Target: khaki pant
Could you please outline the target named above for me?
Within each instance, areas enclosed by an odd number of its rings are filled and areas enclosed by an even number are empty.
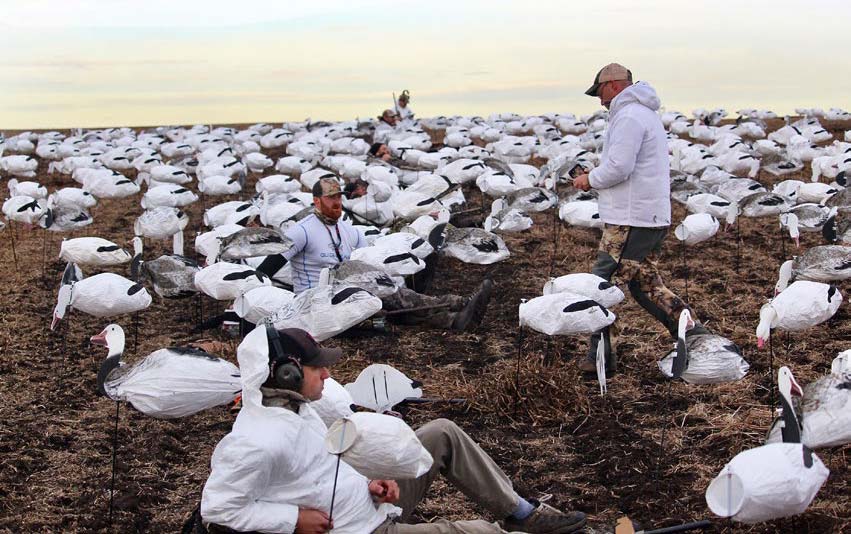
[[[625,285],[639,305],[665,326],[673,338],[677,335],[678,316],[687,306],[680,298],[665,286],[654,260],[656,254],[660,251],[668,227],[656,228],[633,227],[605,224],[596,261],[591,272],[623,288]],[[595,334],[590,339],[588,357],[592,360],[596,355],[596,348],[601,336]],[[613,350],[616,344],[616,331],[614,325],[606,330]]]
[[[472,500],[500,518],[508,516],[516,510],[518,498],[509,479],[488,455],[467,434],[451,421],[443,419],[431,421],[415,432],[423,445],[432,455],[434,462],[429,472],[416,479],[398,481],[400,489],[400,499],[397,505],[403,509],[403,515],[396,520],[389,520],[374,530],[374,534],[505,534],[498,524],[480,520],[450,522],[441,520],[430,523],[412,525],[403,523],[409,520],[416,507],[424,498],[433,481],[440,474]]]
[[[421,309],[400,314],[395,314],[389,317],[395,323],[410,325],[426,325],[438,328],[448,329],[452,327],[456,313],[466,305],[468,299],[457,295],[432,296],[421,294],[407,288],[401,288],[390,296],[382,298],[383,308],[388,311],[407,310],[418,308],[427,308],[435,306],[444,306],[439,308]]]

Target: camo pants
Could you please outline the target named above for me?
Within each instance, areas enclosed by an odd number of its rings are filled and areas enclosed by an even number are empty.
[[[605,224],[596,260],[591,272],[623,288],[625,284],[638,304],[665,326],[674,338],[677,334],[678,315],[687,306],[680,298],[665,286],[654,261],[655,254],[660,252],[668,227],[654,228],[633,227]],[[588,358],[594,359],[600,336],[595,334],[590,338]],[[604,333],[608,335],[612,348],[616,343],[617,333],[615,323]]]
[[[383,309],[387,311],[411,310],[404,313],[390,315],[389,320],[394,323],[410,325],[424,325],[446,329],[451,328],[455,318],[456,312],[460,311],[467,304],[468,298],[450,294],[438,296],[432,296],[421,294],[407,288],[400,288],[397,292],[387,297],[382,298]]]

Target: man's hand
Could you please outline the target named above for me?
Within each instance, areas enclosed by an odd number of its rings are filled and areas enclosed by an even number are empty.
[[[295,530],[295,534],[323,534],[328,532],[333,529],[333,524],[326,513],[322,511],[313,509],[303,509],[299,508],[298,518]]]
[[[573,185],[574,187],[583,191],[590,191],[591,187],[589,179],[589,175],[587,173],[583,173],[573,178]]]
[[[395,480],[373,480],[369,482],[369,488],[370,494],[377,498],[379,503],[394,503],[398,501],[399,497],[399,487]]]

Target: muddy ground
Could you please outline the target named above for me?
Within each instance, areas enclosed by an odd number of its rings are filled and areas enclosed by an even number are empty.
[[[608,395],[600,396],[596,381],[582,380],[575,359],[585,351],[586,339],[525,334],[518,350],[517,307],[521,298],[537,297],[549,276],[590,270],[598,237],[592,230],[553,225],[552,211],[534,216],[536,224],[528,232],[504,235],[512,257],[493,266],[473,266],[442,257],[431,293],[469,294],[483,277],[492,277],[497,287],[484,323],[473,332],[457,332],[398,327],[387,333],[361,332],[329,342],[344,347],[347,357],[332,373],[344,384],[371,362],[387,362],[422,382],[428,397],[466,397],[465,406],[433,405],[411,409],[406,416],[413,427],[435,417],[450,417],[475,437],[513,479],[522,495],[550,498],[551,505],[585,511],[593,524],[603,529],[625,514],[649,528],[712,517],[703,495],[709,482],[737,452],[760,445],[772,420],[770,400],[770,350],[756,350],[755,329],[761,304],[771,295],[784,250],[776,219],[742,220],[740,258],[737,262],[735,234],[720,235],[687,251],[689,303],[708,327],[740,344],[751,369],[741,382],[703,387],[666,380],[654,363],[672,349],[671,339],[629,297],[617,310],[621,327],[620,372],[609,381]],[[107,532],[112,441],[116,404],[95,395],[95,374],[106,350],[87,344],[108,322],[120,322],[128,333],[127,361],[132,362],[159,348],[204,339],[220,341],[219,355],[235,362],[235,342],[220,332],[190,333],[199,316],[198,300],[166,301],[158,300],[140,316],[136,348],[132,316],[106,321],[71,312],[58,333],[48,329],[63,266],[57,259],[60,235],[16,227],[0,235],[0,532]],[[234,418],[225,406],[178,421],[154,420],[122,404],[119,412],[113,528],[114,532],[176,532],[198,503],[214,446],[229,430]],[[851,531],[851,478],[847,464],[851,446],[817,451],[832,473],[805,515],[754,526],[715,521],[716,533],[835,533]],[[773,336],[773,366],[789,365],[802,385],[827,373],[835,353],[851,348],[851,315],[846,301],[832,321],[804,333]],[[138,197],[101,202],[93,211],[95,223],[78,235],[98,235],[129,246],[132,223],[141,212]],[[447,485],[439,484],[419,511],[419,518],[471,518],[486,514]],[[670,289],[686,297],[682,251],[671,235],[658,264]],[[52,189],[73,184],[70,178],[47,174],[44,161],[37,178]],[[187,245],[201,223],[202,204],[191,206]],[[202,305],[204,318],[224,308],[223,304],[205,298]],[[820,234],[802,234],[802,248],[822,244]],[[146,257],[155,257],[171,244],[149,242]],[[480,193],[467,189],[471,207],[480,205]],[[674,224],[684,217],[684,209],[674,205]],[[777,180],[764,172],[759,179],[770,184]],[[796,253],[787,236],[785,255]],[[833,133],[840,134],[849,125],[834,125]],[[14,232],[16,268],[11,249]]]

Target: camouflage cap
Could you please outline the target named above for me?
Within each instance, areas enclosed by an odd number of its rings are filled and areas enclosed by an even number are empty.
[[[339,180],[333,177],[323,177],[313,184],[312,193],[314,197],[328,197],[342,194],[341,186]]]
[[[610,63],[601,69],[595,77],[594,84],[584,93],[589,96],[598,96],[597,92],[601,84],[606,82],[623,80],[632,82],[632,72],[625,67],[617,63]]]

